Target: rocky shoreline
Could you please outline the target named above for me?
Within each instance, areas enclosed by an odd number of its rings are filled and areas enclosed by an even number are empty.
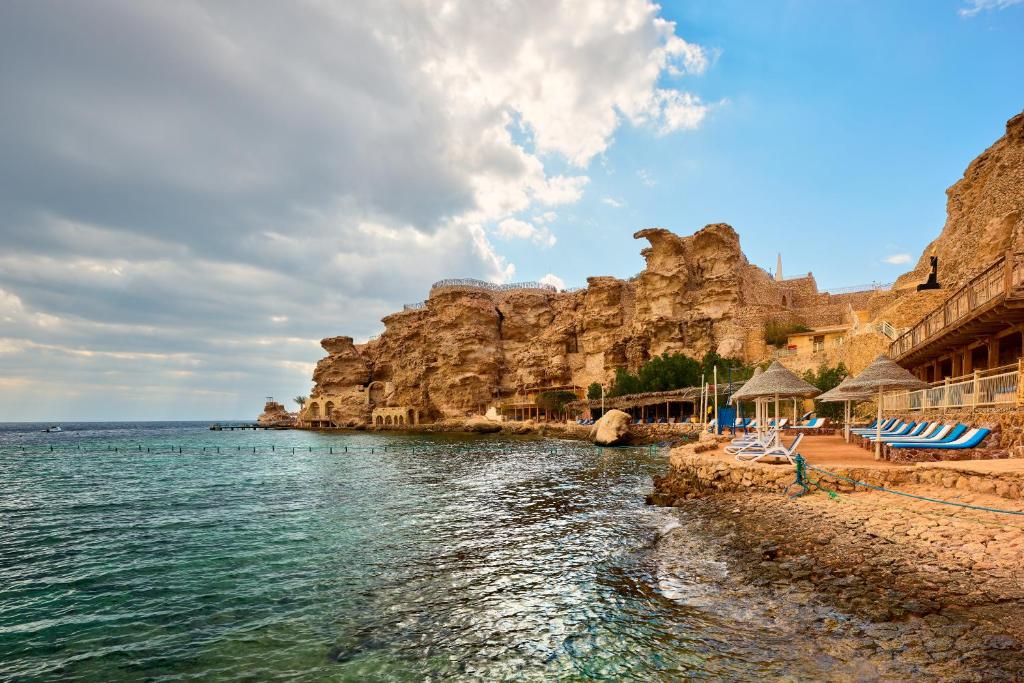
[[[713,490],[677,471],[657,479],[649,503],[677,507],[682,527],[675,533],[696,533],[721,540],[730,559],[730,570],[743,581],[780,591],[808,614],[808,628],[825,634],[838,627],[843,614],[859,622],[854,631],[863,645],[856,655],[865,661],[865,679],[896,673],[959,681],[1024,680],[1024,616],[1024,583],[1020,569],[1024,556],[1024,518],[939,506],[876,492],[841,493],[832,497],[821,492],[790,500],[782,491],[749,487],[739,492]],[[999,507],[1024,510],[1020,503],[999,498]]]

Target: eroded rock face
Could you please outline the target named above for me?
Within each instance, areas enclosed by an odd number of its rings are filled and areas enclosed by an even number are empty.
[[[748,329],[781,306],[783,295],[768,273],[749,264],[741,251],[738,234],[727,224],[713,224],[685,238],[660,228],[639,231],[634,236],[650,243],[642,252],[648,265],[636,278],[590,277],[585,291],[559,292],[537,288],[496,291],[468,285],[446,285],[433,289],[425,307],[394,313],[383,320],[387,329],[378,339],[357,347],[349,337],[332,337],[321,342],[329,355],[317,364],[312,397],[334,397],[332,418],[365,417],[374,405],[418,407],[427,419],[481,414],[501,398],[556,385],[588,386],[591,382],[610,382],[617,367],[637,368],[654,354],[680,352],[699,357],[711,350],[733,357],[746,355]],[[739,322],[735,313],[749,300],[759,304],[752,321]]]
[[[750,264],[742,253],[738,234],[727,224],[712,224],[690,236],[680,236],[661,228],[643,229],[634,235],[650,244],[642,251],[647,267],[630,281],[604,276],[588,278],[588,287],[572,293],[539,288],[498,291],[471,285],[448,284],[434,288],[424,306],[384,317],[385,330],[379,339],[357,347],[349,337],[333,337],[322,342],[329,354],[315,368],[313,396],[334,398],[332,417],[366,419],[373,406],[409,406],[421,410],[425,420],[480,414],[507,396],[521,396],[537,388],[610,382],[619,366],[634,370],[655,354],[680,352],[699,358],[709,351],[758,361],[766,350],[757,343],[764,320],[779,315],[793,317],[794,283],[775,281],[767,272]],[[804,304],[829,295],[818,295],[812,279],[800,285]]]

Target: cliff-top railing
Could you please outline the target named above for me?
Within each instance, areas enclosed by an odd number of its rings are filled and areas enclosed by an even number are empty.
[[[472,278],[456,278],[454,279],[447,279],[436,282],[431,286],[431,291],[438,289],[452,287],[479,289],[489,291],[503,292],[517,290],[531,290],[529,289],[557,292],[557,288],[548,284],[537,282],[525,282],[502,284],[496,284]]]
[[[894,282],[884,283],[873,282],[868,284],[856,285],[838,288],[825,289],[824,293],[832,295],[847,294],[872,291],[890,291]]]
[[[939,307],[927,315],[916,325],[893,341],[890,346],[889,357],[899,359],[949,329],[963,323],[979,311],[1002,300],[1024,297],[1024,254],[1014,253],[999,258],[954,293]]]

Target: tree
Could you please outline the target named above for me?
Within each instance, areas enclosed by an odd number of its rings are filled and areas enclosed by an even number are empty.
[[[622,368],[617,368],[614,382],[611,391],[607,394],[610,396],[620,396],[628,394],[639,393],[642,391],[640,381],[637,377],[631,374],[626,370]]]
[[[303,408],[309,397],[303,395],[299,395],[295,397],[294,396],[293,401],[299,406],[300,410]]]
[[[650,359],[641,366],[635,375],[621,368],[616,370],[615,382],[609,395],[614,396],[647,392],[667,391],[687,387],[695,387],[700,385],[702,372],[706,381],[710,382],[714,368],[718,367],[718,376],[720,384],[726,383],[730,374],[733,381],[745,379],[752,373],[752,368],[748,368],[738,359],[720,357],[717,353],[709,352],[701,362],[680,353],[670,354],[666,352]]]
[[[841,361],[836,367],[830,367],[823,363],[816,372],[809,370],[805,371],[803,379],[823,392],[833,389],[841,383],[850,373]],[[844,406],[842,402],[823,402],[815,401],[815,410],[818,416],[838,419],[844,415]]]
[[[599,382],[595,382],[590,384],[587,391],[587,398],[590,400],[599,400],[602,395],[602,386]]]
[[[573,392],[561,390],[540,392],[537,396],[535,402],[538,408],[542,409],[549,415],[563,413],[566,404],[577,399],[576,395]]]

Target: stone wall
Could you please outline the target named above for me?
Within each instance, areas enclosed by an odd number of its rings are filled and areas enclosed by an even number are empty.
[[[674,505],[676,501],[718,493],[733,493],[758,490],[783,495],[796,479],[794,466],[738,462],[715,445],[703,441],[674,448],[670,453],[668,474],[655,478],[651,502],[660,505]],[[903,467],[839,467],[828,469],[838,475],[876,486],[897,489],[920,486],[989,494],[1012,500],[1021,500],[1024,489],[1024,473],[1016,472],[982,473],[951,468],[947,465],[930,467],[926,464]],[[848,482],[812,472],[813,477],[831,489],[843,493],[850,493],[861,489]]]
[[[886,413],[885,417],[898,417],[907,421],[941,421],[945,423],[959,422],[972,427],[988,428],[992,432],[983,445],[992,448],[1007,451],[1011,457],[1024,457],[1024,410],[1013,405],[1003,408],[962,409],[941,411],[937,409],[904,413]]]

